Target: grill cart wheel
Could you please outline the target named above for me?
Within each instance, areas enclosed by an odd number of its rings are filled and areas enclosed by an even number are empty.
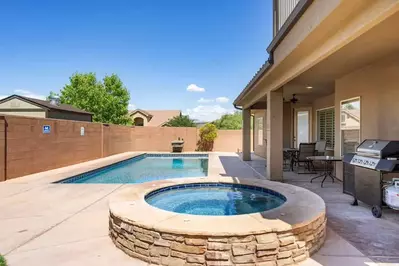
[[[374,205],[372,208],[372,215],[376,218],[380,218],[382,215],[382,210],[380,206]]]

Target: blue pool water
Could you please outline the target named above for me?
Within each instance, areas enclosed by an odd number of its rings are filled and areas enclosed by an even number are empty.
[[[203,184],[197,184],[179,185],[168,187],[158,190],[153,191],[146,196],[146,200],[149,204],[164,210],[179,213],[198,215],[205,215],[224,216],[244,214],[266,211],[277,207],[283,204],[287,200],[284,196],[274,191],[265,188],[236,184],[205,183]]]
[[[172,178],[189,177],[200,177],[207,176],[208,170],[208,158],[207,154],[196,155],[184,154],[186,155],[158,154],[146,154],[99,169],[63,180],[57,183],[141,183]]]

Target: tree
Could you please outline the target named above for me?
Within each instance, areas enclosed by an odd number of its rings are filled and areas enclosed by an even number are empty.
[[[60,99],[61,103],[69,104],[79,108],[93,113],[93,121],[98,122],[124,125],[131,124],[131,120],[128,114],[128,105],[130,98],[129,92],[120,79],[116,74],[104,77],[102,82],[98,81],[95,74],[96,73],[75,73],[70,78],[70,83],[64,86],[65,87],[61,90]]]
[[[197,144],[198,148],[196,149],[199,151],[212,151],[214,142],[218,135],[217,133],[217,129],[215,125],[211,123],[207,123],[202,127],[200,129],[200,133],[199,135],[200,139]]]
[[[59,97],[59,94],[52,91],[50,91],[49,96],[46,97],[46,100],[50,100],[56,97]]]
[[[184,115],[180,114],[179,116],[176,116],[169,120],[164,126],[167,127],[196,127],[194,120],[190,119],[188,115]]]
[[[0,253],[0,266],[6,266],[7,264],[6,260]]]
[[[237,130],[242,129],[242,124],[243,122],[242,117],[242,113],[238,111],[233,114],[226,114],[221,117],[221,118],[216,120],[212,122],[217,128],[218,129],[222,129]]]

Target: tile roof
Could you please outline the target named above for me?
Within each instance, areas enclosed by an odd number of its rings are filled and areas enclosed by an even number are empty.
[[[172,118],[181,114],[181,110],[145,110],[138,109],[130,111],[131,116],[132,115],[137,112],[140,112],[144,114],[148,117],[148,116],[152,116],[147,125],[147,126],[158,127],[163,125],[167,122]]]

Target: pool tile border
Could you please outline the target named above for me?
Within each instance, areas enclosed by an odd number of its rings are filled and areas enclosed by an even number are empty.
[[[198,183],[192,182],[194,183],[186,184],[181,184],[170,186],[155,190],[145,195],[144,199],[146,200],[154,196],[167,191],[174,190],[199,187],[199,188],[204,187],[214,187],[235,188],[242,188],[251,190],[256,191],[258,191],[270,194],[279,198],[282,200],[286,201],[288,199],[283,195],[273,190],[266,188],[258,186],[242,184],[220,183]]]
[[[209,158],[209,155],[205,153],[191,154],[181,153],[177,154],[171,153],[144,153],[130,158],[101,167],[96,169],[70,177],[65,178],[52,183],[59,184],[72,184],[79,180],[80,181],[90,179],[92,175],[97,174],[97,173],[106,169],[113,169],[127,164],[147,158],[152,158],[163,157],[168,158],[172,157],[181,158],[190,158],[194,157],[205,158]],[[208,172],[209,174],[209,167]]]

